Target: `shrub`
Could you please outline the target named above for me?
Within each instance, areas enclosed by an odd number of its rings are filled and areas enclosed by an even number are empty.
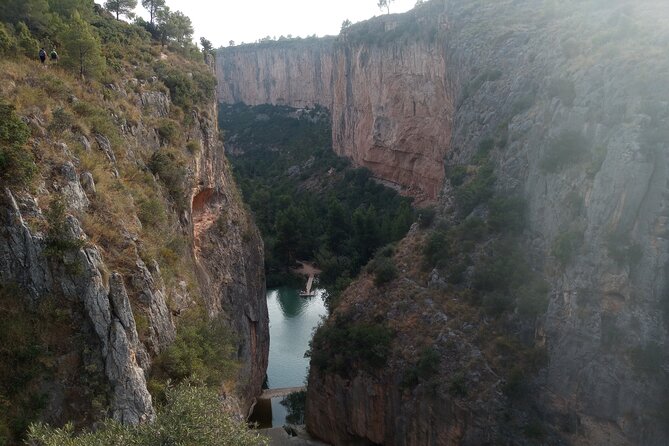
[[[73,115],[61,107],[59,107],[53,111],[51,123],[49,125],[49,130],[53,132],[62,132],[71,128],[75,123]]]
[[[165,207],[161,201],[155,198],[147,199],[140,200],[138,204],[137,215],[143,225],[147,227],[155,228],[161,226],[166,220]]]
[[[457,202],[463,215],[467,215],[473,211],[476,207],[489,199],[493,196],[493,189],[495,181],[494,171],[492,163],[489,162],[479,168],[475,177],[468,182],[457,189],[455,195]]]
[[[48,227],[46,242],[46,254],[52,256],[60,256],[66,252],[79,249],[83,246],[84,242],[71,234],[69,230],[66,215],[66,208],[64,203],[60,198],[56,198],[50,204],[49,208],[45,214],[49,226]]]
[[[351,372],[360,367],[372,370],[377,370],[385,365],[389,356],[393,333],[391,329],[379,323],[355,322],[344,316],[340,316],[334,322],[320,327],[315,333],[310,344],[310,350],[305,354],[312,358],[311,365],[320,369],[333,372],[343,376],[350,376]]]
[[[30,134],[28,127],[16,114],[13,106],[0,103],[0,178],[7,184],[12,184],[23,185],[29,182],[32,178],[37,168],[34,162],[33,155],[25,149],[25,146]]]
[[[467,396],[468,392],[466,380],[465,375],[461,372],[454,375],[449,384],[448,390],[450,395],[457,397],[463,398]]]
[[[639,373],[643,373],[651,376],[662,372],[662,365],[664,358],[664,352],[662,346],[653,341],[644,345],[636,347],[630,350],[629,353],[630,360],[635,370]]]
[[[467,166],[458,165],[449,168],[447,174],[452,186],[457,187],[462,185],[467,177]]]
[[[564,168],[579,162],[583,160],[588,154],[587,150],[588,142],[581,132],[577,131],[564,131],[550,142],[549,146],[540,163],[541,169],[546,172],[554,173]]]
[[[184,318],[178,332],[175,342],[171,345],[155,359],[151,372],[152,380],[162,382],[169,380],[176,382],[190,381],[210,386],[217,386],[225,380],[233,377],[238,368],[235,357],[234,337],[221,318],[208,322],[205,316],[193,313]],[[162,395],[153,395],[159,398]]]
[[[0,55],[6,55],[12,53],[14,48],[15,42],[12,36],[7,29],[4,24],[0,23]]]
[[[391,258],[385,257],[381,257],[374,260],[373,265],[372,271],[374,274],[374,282],[377,287],[385,284],[393,280],[397,277],[397,270]]]
[[[519,197],[497,197],[490,201],[489,209],[488,224],[493,231],[517,233],[521,232],[525,227],[526,220],[525,215],[526,203],[524,199]]]
[[[69,424],[62,428],[52,428],[40,423],[31,426],[29,432],[29,444],[36,446],[100,446],[133,445],[140,446],[183,445],[216,446],[224,445],[237,446],[248,446],[267,445],[267,440],[250,430],[244,422],[236,420],[222,409],[220,397],[215,390],[183,384],[167,391],[166,396],[167,404],[158,410],[156,420],[152,423],[146,423],[135,426],[123,425],[113,420],[106,421],[96,431],[76,434],[73,424]]]
[[[152,173],[158,176],[160,180],[167,189],[170,197],[181,208],[185,208],[185,183],[187,171],[182,161],[172,151],[161,150],[153,153],[149,162],[148,166]]]
[[[420,228],[425,229],[430,227],[434,221],[437,213],[436,208],[433,206],[421,209],[418,212],[419,224]]]
[[[186,148],[188,152],[192,155],[195,155],[199,153],[201,149],[200,143],[198,141],[192,140],[186,144]]]
[[[291,393],[280,401],[280,404],[287,408],[286,422],[298,425],[304,424],[304,419],[306,407],[306,399],[307,393],[304,391]]]
[[[157,131],[161,141],[161,145],[176,144],[179,139],[180,130],[176,122],[170,119],[161,119],[160,123],[157,129]]]
[[[606,240],[606,245],[609,256],[619,264],[627,264],[632,266],[637,264],[643,258],[643,248],[637,243],[633,243],[628,235],[621,235],[614,232],[608,234]]]
[[[559,234],[553,242],[551,252],[556,258],[562,267],[564,267],[568,265],[576,254],[582,243],[584,238],[584,234],[582,230],[572,230],[568,231],[565,231]]]

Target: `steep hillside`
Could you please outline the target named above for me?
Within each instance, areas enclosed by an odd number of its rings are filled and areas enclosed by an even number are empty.
[[[107,68],[83,80],[69,72],[67,60],[74,55],[61,51],[61,65],[45,65],[21,55],[23,43],[35,38],[25,26],[16,33],[11,26],[0,25],[3,36],[0,95],[0,172],[3,188],[0,203],[0,377],[0,443],[12,443],[21,436],[29,422],[40,420],[58,425],[71,420],[79,428],[109,416],[123,423],[134,424],[154,419],[156,405],[164,396],[166,382],[186,380],[221,388],[232,411],[244,415],[260,390],[266,371],[269,340],[263,265],[263,246],[257,229],[243,206],[218,137],[213,73],[199,52],[179,54],[155,44],[142,28],[115,21],[96,10],[88,18],[93,27],[74,21],[69,27],[85,27],[106,57]]]
[[[346,29],[332,48],[344,57],[336,66],[350,80],[339,84],[335,73],[332,108],[334,147],[385,178],[384,168],[401,179],[399,129],[414,129],[416,137],[427,137],[410,169],[423,191],[439,190],[439,218],[427,229],[416,228],[390,257],[403,274],[388,283],[378,279],[375,265],[344,294],[340,306],[314,340],[306,422],[314,433],[337,444],[627,444],[664,445],[667,441],[668,373],[667,340],[667,131],[669,95],[666,52],[669,9],[665,2],[491,1],[434,0],[405,15],[375,19]],[[389,162],[376,163],[372,151],[386,145]],[[352,128],[359,129],[368,142],[360,145]],[[386,67],[397,67],[398,73],[386,77]],[[384,79],[378,84],[365,70]]]

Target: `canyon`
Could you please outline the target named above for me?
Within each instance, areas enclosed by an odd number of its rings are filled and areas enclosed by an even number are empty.
[[[489,221],[493,206],[481,199],[469,205],[476,181],[486,171],[496,197],[519,197],[525,204],[526,225],[514,243],[528,257],[532,272],[546,282],[546,306],[534,319],[521,321],[519,309],[506,314],[506,330],[546,354],[546,361],[527,377],[532,403],[524,408],[507,393],[514,376],[495,361],[509,353],[503,342],[482,343],[479,334],[491,321],[463,304],[481,266],[476,259],[495,249],[496,235],[484,237],[458,284],[447,281],[448,262],[422,272],[420,254],[431,235],[415,227],[393,255],[401,277],[382,288],[365,273],[344,294],[325,327],[331,329],[382,320],[394,332],[385,369],[371,371],[362,359],[351,359],[352,368],[345,373],[335,367],[311,365],[307,403],[307,426],[316,436],[336,444],[486,444],[665,445],[667,440],[668,368],[667,264],[669,260],[666,127],[669,117],[666,51],[669,10],[663,2],[485,1],[432,0],[405,14],[380,17],[345,28],[336,39],[272,42],[221,49],[217,57],[220,102],[268,103],[307,107],[320,103],[332,112],[333,150],[422,201],[435,202],[439,218],[452,227],[477,220]],[[436,354],[436,381],[401,386],[424,346]]]

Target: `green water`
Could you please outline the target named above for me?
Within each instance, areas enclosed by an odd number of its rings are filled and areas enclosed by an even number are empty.
[[[302,386],[306,384],[309,359],[304,357],[314,330],[327,311],[323,298],[324,290],[320,289],[316,290],[316,296],[304,298],[299,296],[299,291],[291,288],[280,288],[267,291],[267,300],[270,328],[270,346],[268,370],[268,385],[270,389]],[[281,398],[273,398],[271,404],[259,404],[254,413],[254,418],[261,423],[261,427],[268,427],[270,418],[272,426],[281,426],[285,423],[286,411],[285,407],[280,404]]]

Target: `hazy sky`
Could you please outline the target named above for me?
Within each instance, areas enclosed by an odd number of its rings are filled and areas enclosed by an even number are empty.
[[[376,6],[377,0],[167,0],[167,5],[173,10],[179,10],[191,18],[195,29],[195,39],[199,42],[199,37],[205,36],[216,46],[227,46],[229,41],[233,40],[238,44],[242,42],[253,42],[268,35],[277,37],[290,34],[303,37],[314,34],[320,36],[338,34],[343,20],[348,19],[355,23],[383,13]],[[404,12],[415,6],[416,0],[396,0],[391,5],[391,12]],[[140,5],[137,11],[145,15]]]

